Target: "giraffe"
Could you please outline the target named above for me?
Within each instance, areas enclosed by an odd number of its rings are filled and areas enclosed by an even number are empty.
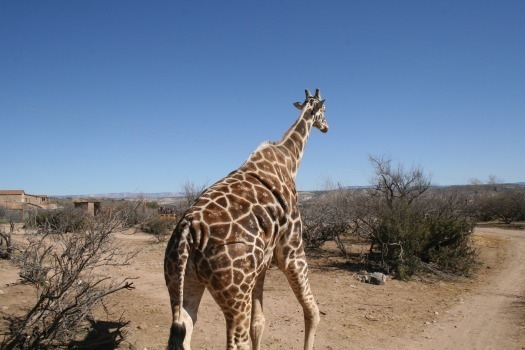
[[[226,321],[227,349],[250,350],[250,341],[254,350],[260,349],[265,320],[263,312],[263,287],[266,272],[273,262],[283,271],[295,295],[303,309],[305,324],[304,349],[313,350],[314,334],[320,319],[318,307],[312,293],[308,278],[308,269],[302,239],[302,227],[295,184],[295,178],[312,126],[325,133],[329,130],[325,117],[325,107],[318,88],[314,97],[306,90],[306,101],[293,103],[301,112],[299,117],[279,142],[264,142],[253,152],[242,166],[207,189],[182,216],[173,232],[166,249],[164,267],[165,278],[170,297],[172,320],[168,349],[189,349],[194,325],[197,320],[197,312],[204,290],[208,290],[223,312]]]

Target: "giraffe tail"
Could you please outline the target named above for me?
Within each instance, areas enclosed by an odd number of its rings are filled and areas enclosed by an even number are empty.
[[[168,343],[168,350],[183,350],[183,344],[186,332],[186,329],[184,324],[172,324],[170,331],[170,335]]]
[[[190,248],[188,240],[190,236],[190,222],[186,221],[182,221],[180,227],[181,233],[177,249],[176,247],[178,258],[177,266],[178,280],[178,291],[179,295],[178,302],[178,317],[175,321],[175,314],[174,317],[174,321],[171,326],[168,344],[168,350],[183,350],[183,344],[186,334],[186,327],[183,321],[183,316],[182,314],[183,310],[184,282],[185,272]]]

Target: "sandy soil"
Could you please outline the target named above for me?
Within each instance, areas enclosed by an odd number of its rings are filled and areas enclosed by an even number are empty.
[[[482,266],[475,278],[450,281],[437,281],[427,275],[419,275],[409,282],[388,280],[386,285],[378,286],[362,283],[357,280],[355,271],[331,250],[316,251],[309,254],[310,278],[322,315],[315,342],[315,349],[380,349],[525,349],[525,231],[494,228],[478,228],[475,232],[475,243],[479,249]],[[136,289],[117,293],[113,299],[119,306],[115,311],[116,319],[123,311],[125,319],[130,320],[125,341],[121,343],[119,349],[164,349],[168,335],[170,320],[169,302],[163,276],[163,259],[165,244],[154,244],[151,237],[143,234],[126,235],[118,234],[118,238],[123,247],[141,250],[132,265],[120,268],[111,274],[126,277],[138,277],[134,282]],[[272,268],[267,275],[265,286],[265,314],[267,322],[263,338],[263,349],[301,349],[304,335],[302,312],[282,273]],[[192,343],[194,349],[224,349],[225,339],[224,319],[219,309],[207,292],[202,301]],[[0,261],[0,317],[18,312],[30,306],[35,297],[31,288],[17,283],[17,271],[7,261]],[[5,327],[5,322],[0,322],[0,328]]]

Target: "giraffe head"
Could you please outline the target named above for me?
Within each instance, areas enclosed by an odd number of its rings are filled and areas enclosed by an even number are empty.
[[[320,93],[319,89],[316,89],[316,94],[312,97],[308,89],[305,90],[306,95],[306,99],[303,103],[297,102],[294,103],[294,106],[301,110],[305,115],[310,116],[313,120],[313,126],[319,129],[321,132],[326,133],[329,128],[325,118],[325,108],[324,104],[325,100],[320,98]]]

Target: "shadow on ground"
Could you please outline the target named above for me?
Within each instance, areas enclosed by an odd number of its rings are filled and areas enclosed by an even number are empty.
[[[366,270],[370,268],[370,262],[367,256],[366,256],[361,253],[347,253],[344,257],[341,252],[320,248],[308,248],[306,252],[308,261],[313,263],[309,263],[309,267],[312,269],[321,270],[343,270],[357,273],[363,270]]]
[[[124,328],[129,324],[129,321],[97,321],[90,319],[89,321],[91,325],[90,331],[83,340],[71,342],[68,347],[70,349],[92,349],[111,350],[116,349],[125,338],[125,332]]]

